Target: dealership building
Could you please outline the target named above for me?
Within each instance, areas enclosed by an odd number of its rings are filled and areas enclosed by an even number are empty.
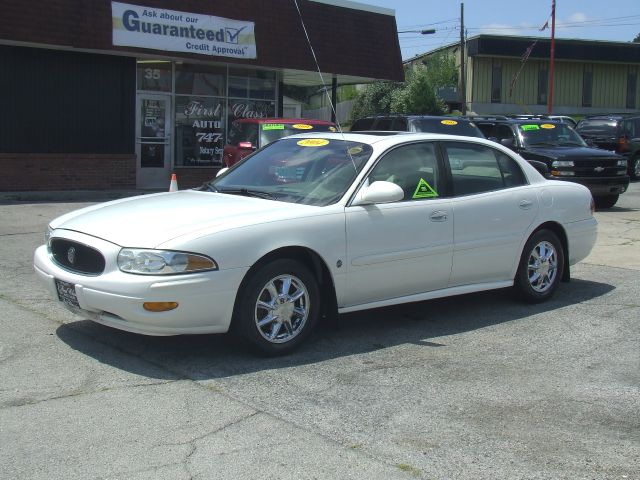
[[[181,188],[196,186],[213,177],[222,164],[222,153],[231,121],[251,117],[287,117],[286,90],[298,87],[327,87],[335,93],[337,86],[384,80],[403,81],[403,70],[394,11],[345,0],[240,0],[233,2],[205,2],[194,0],[136,0],[132,3],[103,0],[48,0],[37,2],[0,0],[3,13],[0,18],[0,191],[150,189],[167,188],[171,173],[177,173]]]

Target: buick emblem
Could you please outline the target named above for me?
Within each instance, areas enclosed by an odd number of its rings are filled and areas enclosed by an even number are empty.
[[[595,167],[594,170],[595,172],[600,173],[604,171],[605,169],[604,167],[598,166],[599,167]]]
[[[75,247],[70,247],[67,252],[67,258],[70,264],[74,264],[76,255],[76,251]]]

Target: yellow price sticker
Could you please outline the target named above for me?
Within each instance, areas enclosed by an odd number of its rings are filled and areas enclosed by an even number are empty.
[[[541,124],[541,128],[546,129],[552,129],[556,128],[555,125],[551,124]]]
[[[291,128],[303,130],[309,130],[314,128],[310,125],[306,124],[293,124]]]
[[[330,143],[329,140],[323,139],[306,139],[302,140],[298,140],[297,145],[305,147],[318,147],[327,145]]]
[[[459,124],[458,123],[458,122],[454,120],[442,120],[441,123],[442,124],[451,126]]]

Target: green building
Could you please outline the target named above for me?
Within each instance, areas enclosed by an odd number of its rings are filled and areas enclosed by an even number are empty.
[[[485,114],[543,114],[548,112],[548,96],[552,93],[552,108],[554,114],[585,116],[589,114],[635,112],[640,108],[640,43],[565,39],[556,39],[553,87],[552,92],[549,85],[551,40],[547,38],[521,37],[490,35],[478,35],[467,40],[465,46],[466,107],[468,113]],[[433,55],[443,53],[454,55],[459,66],[460,58],[459,47],[457,43],[414,57],[404,63],[414,65]],[[459,90],[455,98],[444,98],[452,109],[460,109],[461,96]]]

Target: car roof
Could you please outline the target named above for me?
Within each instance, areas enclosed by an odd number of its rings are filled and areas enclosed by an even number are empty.
[[[452,116],[444,115],[410,114],[395,114],[387,114],[371,115],[357,118],[354,122],[359,120],[372,119],[395,118],[418,119],[432,119],[437,120],[448,119],[452,119],[464,121],[472,121],[468,117]]]
[[[474,118],[473,122],[499,122],[517,124],[544,124],[548,123],[553,124],[565,124],[556,118],[512,118],[500,116],[479,116]]]
[[[260,124],[265,123],[296,124],[298,123],[302,124],[323,125],[327,125],[334,126],[335,124],[329,121],[315,119],[295,118],[285,118],[270,117],[266,118],[244,118],[235,120],[234,123],[256,123]]]

